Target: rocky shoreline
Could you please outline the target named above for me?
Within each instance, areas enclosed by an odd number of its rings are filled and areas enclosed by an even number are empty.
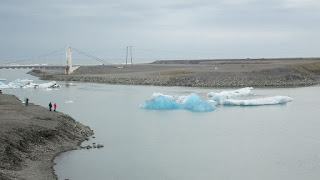
[[[80,143],[88,138],[89,136],[93,135],[93,131],[88,127],[76,121],[69,116],[59,112],[49,111],[48,109],[31,103],[27,106],[23,105],[17,97],[10,95],[0,94],[0,178],[2,180],[17,179],[44,179],[48,180],[57,178],[53,171],[53,159],[62,152],[80,148]]]
[[[96,66],[82,66],[75,71],[70,75],[64,75],[64,70],[34,70],[28,73],[39,77],[43,80],[70,81],[92,82],[99,83],[115,84],[136,85],[174,86],[209,87],[236,87],[251,86],[256,87],[279,86],[287,86],[291,87],[298,86],[306,86],[318,84],[320,81],[320,58],[296,58],[294,59],[249,59],[227,60],[215,60],[173,61],[157,61],[150,64],[142,64],[123,66],[108,66],[104,65]]]

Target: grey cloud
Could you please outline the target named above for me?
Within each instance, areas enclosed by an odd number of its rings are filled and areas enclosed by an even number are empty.
[[[19,56],[37,55],[39,49],[49,50],[68,44],[94,52],[99,52],[101,56],[106,55],[119,58],[123,57],[123,51],[112,50],[105,54],[101,53],[105,49],[122,49],[127,45],[134,45],[137,58],[155,57],[160,58],[180,57],[189,58],[200,57],[204,58],[256,56],[314,56],[319,52],[312,48],[307,47],[316,45],[312,41],[319,40],[318,32],[320,28],[319,22],[320,14],[320,6],[318,1],[314,0],[191,0],[160,1],[140,0],[94,0],[90,1],[84,0],[73,1],[69,0],[51,0],[47,1],[37,0],[32,0],[24,2],[13,0],[0,2],[0,47],[2,56],[16,56],[16,52],[11,49],[20,48]],[[149,49],[153,48],[153,53],[141,53],[140,49]],[[212,55],[192,53],[193,52],[216,52]],[[173,53],[163,54],[165,50],[177,51],[178,56]],[[189,52],[181,55],[180,52]]]

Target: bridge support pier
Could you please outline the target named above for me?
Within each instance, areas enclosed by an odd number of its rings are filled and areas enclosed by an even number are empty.
[[[65,73],[66,75],[70,75],[74,70],[72,66],[72,56],[71,52],[72,48],[71,47],[67,47],[66,50],[66,66]]]

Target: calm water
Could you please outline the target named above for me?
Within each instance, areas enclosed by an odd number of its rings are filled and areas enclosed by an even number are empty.
[[[294,101],[284,105],[280,105],[253,107],[233,107],[219,106],[214,112],[200,113],[189,112],[185,110],[157,111],[139,109],[138,105],[151,96],[153,92],[159,92],[171,95],[187,95],[193,92],[204,98],[207,93],[212,91],[219,92],[227,89],[214,89],[196,88],[111,85],[73,82],[75,86],[66,86],[66,82],[57,82],[63,86],[58,90],[46,91],[38,89],[7,89],[2,91],[9,94],[15,94],[21,99],[28,97],[30,101],[47,107],[49,101],[57,103],[58,110],[68,114],[94,130],[96,138],[83,144],[101,143],[106,147],[99,149],[70,151],[62,154],[55,159],[55,171],[59,178],[63,180],[67,178],[77,180],[98,179],[137,180],[148,179],[153,180],[172,179],[176,180],[213,179],[257,179],[261,180],[265,179],[316,180],[320,179],[320,120],[319,116],[320,104],[320,86],[293,88],[280,88],[254,89],[254,93],[263,96],[284,95],[293,97]],[[25,70],[0,70],[0,78],[12,79],[23,78],[33,79],[37,82],[47,82],[37,80],[37,78],[24,74]],[[65,103],[70,100],[74,103]]]

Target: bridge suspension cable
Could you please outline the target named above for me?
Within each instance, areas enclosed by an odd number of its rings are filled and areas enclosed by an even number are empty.
[[[61,54],[61,51],[64,51],[64,48],[59,48],[61,49],[58,49],[49,53],[45,54],[32,58],[25,59],[11,62],[6,62],[2,64],[5,64],[18,63],[31,61],[41,58],[49,56],[56,54],[59,54],[57,53]]]
[[[114,65],[104,60],[90,54],[85,52],[73,47],[72,50],[77,52],[78,53],[90,58],[99,62],[104,63],[102,64]]]

